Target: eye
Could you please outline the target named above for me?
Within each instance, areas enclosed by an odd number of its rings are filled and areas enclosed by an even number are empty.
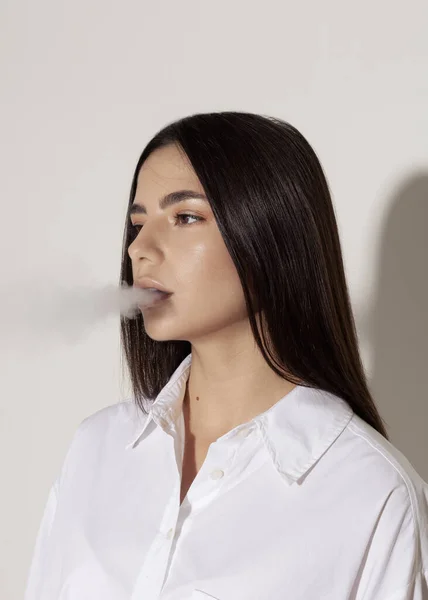
[[[185,226],[194,224],[192,223],[184,223],[179,219],[185,219],[187,218],[196,219],[196,221],[202,221],[206,220],[202,217],[195,215],[194,215],[187,213],[176,213],[174,216],[174,221],[176,225],[178,220],[178,222],[182,223],[178,226]],[[131,223],[130,227],[133,232],[137,236],[143,226],[140,224],[136,224],[134,225]]]
[[[186,213],[179,213],[175,215],[175,223],[181,218],[179,217],[183,217],[183,219],[190,218],[197,219],[195,220],[200,221],[204,220],[202,217]],[[183,224],[181,221],[182,225],[190,225],[188,224],[190,223],[185,223]]]

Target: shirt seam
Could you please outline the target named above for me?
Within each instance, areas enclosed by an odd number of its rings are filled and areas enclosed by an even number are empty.
[[[402,587],[391,596],[389,596],[384,600],[401,600],[402,596],[401,594],[409,589],[409,587],[415,583],[414,579],[416,578],[412,577],[411,581],[406,584],[406,585]],[[428,580],[428,569],[425,569],[421,568],[421,572],[423,579]],[[424,581],[422,581],[422,585],[424,585]],[[415,572],[415,576],[416,576],[417,570]]]
[[[391,458],[386,455],[383,450],[375,441],[370,439],[360,427],[352,419],[348,426],[349,430],[372,447],[391,465],[404,483],[406,487],[410,502],[412,514],[412,519],[414,527],[417,533],[417,540],[420,536],[420,532],[419,523],[422,523],[422,519],[419,519],[419,512],[417,506],[417,500],[414,496],[412,488],[409,484],[409,478],[405,472],[402,472]],[[416,574],[419,567],[423,573],[428,573],[428,568],[424,565],[420,547],[418,546],[417,550],[418,554],[418,563],[415,569]]]

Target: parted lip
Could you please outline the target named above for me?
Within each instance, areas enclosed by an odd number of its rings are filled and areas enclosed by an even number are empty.
[[[133,286],[138,287],[144,289],[151,288],[155,288],[160,291],[169,294],[173,293],[168,290],[159,282],[153,279],[145,277],[135,281],[134,282]]]

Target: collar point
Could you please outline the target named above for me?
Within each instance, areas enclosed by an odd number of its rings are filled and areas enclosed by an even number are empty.
[[[297,481],[298,477],[298,476],[282,471],[281,470],[281,475],[284,481],[290,486]]]

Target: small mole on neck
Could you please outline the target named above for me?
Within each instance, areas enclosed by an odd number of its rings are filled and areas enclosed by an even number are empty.
[[[199,397],[197,395],[196,400],[199,401]]]

